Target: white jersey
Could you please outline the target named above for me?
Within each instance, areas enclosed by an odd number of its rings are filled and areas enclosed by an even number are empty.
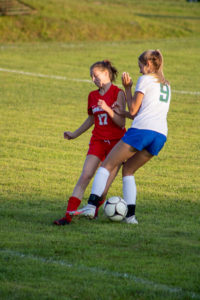
[[[148,75],[143,75],[138,79],[135,90],[137,92],[142,92],[144,95],[141,106],[137,114],[132,123],[131,127],[139,129],[143,129],[152,130],[158,132],[167,136],[168,129],[167,126],[167,113],[168,113],[171,96],[171,90],[169,85],[159,83],[157,78],[155,76],[147,74]]]

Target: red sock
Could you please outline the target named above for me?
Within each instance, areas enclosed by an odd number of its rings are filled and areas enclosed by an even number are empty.
[[[97,208],[96,206],[95,217],[94,215],[95,219],[98,215],[98,212],[101,205],[103,205],[103,203],[104,203],[106,199],[104,197],[101,201],[100,200]]]
[[[67,210],[68,211],[72,211],[77,210],[78,206],[80,205],[81,201],[79,198],[71,196],[68,201]],[[66,218],[68,222],[71,222],[72,220],[72,216],[70,216],[70,215],[67,211],[66,214]]]

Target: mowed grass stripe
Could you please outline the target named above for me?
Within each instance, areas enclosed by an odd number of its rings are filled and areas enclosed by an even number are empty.
[[[29,76],[45,78],[61,80],[71,81],[80,82],[92,83],[91,80],[75,78],[68,78],[64,76],[50,75],[43,74],[37,73],[27,72],[20,70],[15,70],[0,68],[0,71],[3,72],[14,73],[22,75]],[[200,95],[200,91],[186,91],[172,90],[173,93],[182,94],[196,95]]]
[[[190,291],[186,291],[179,287],[172,287],[141,278],[129,273],[113,272],[109,270],[92,267],[88,267],[84,265],[76,265],[64,260],[61,260],[47,259],[43,257],[34,256],[29,254],[29,255],[22,253],[13,251],[6,249],[1,249],[0,251],[1,255],[5,257],[5,256],[10,255],[8,256],[16,257],[22,259],[28,259],[36,261],[45,264],[53,264],[61,266],[66,268],[70,268],[77,269],[77,271],[83,271],[87,273],[88,272],[98,275],[105,275],[114,277],[119,278],[124,278],[134,282],[140,284],[147,286],[148,286],[152,289],[159,291],[167,292],[173,294],[178,294],[184,296],[189,297],[192,299],[200,299],[200,295],[196,293]]]

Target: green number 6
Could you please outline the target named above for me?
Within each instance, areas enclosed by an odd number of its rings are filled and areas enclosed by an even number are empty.
[[[163,102],[168,102],[169,96],[169,88],[167,84],[160,84],[160,96],[159,100]]]

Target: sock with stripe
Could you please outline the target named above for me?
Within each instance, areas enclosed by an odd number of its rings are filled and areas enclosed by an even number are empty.
[[[135,215],[136,201],[137,190],[136,189],[135,179],[133,175],[129,176],[124,176],[123,179],[123,196],[125,201],[126,201],[128,208],[127,216],[125,217],[129,217]]]

